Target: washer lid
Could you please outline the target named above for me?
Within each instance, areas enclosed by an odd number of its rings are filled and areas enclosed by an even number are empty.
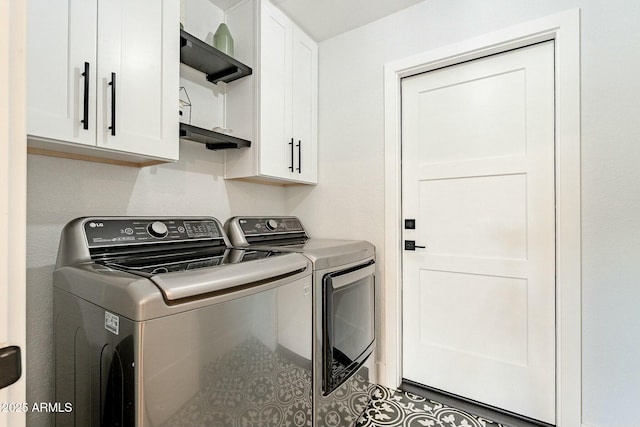
[[[367,241],[357,240],[347,240],[315,239],[311,238],[297,249],[312,261],[316,270],[337,267],[370,258],[375,256],[375,247]]]
[[[301,244],[261,246],[261,245],[249,246],[254,249],[265,250],[270,249],[285,252],[298,252],[303,254],[313,262],[315,270],[321,270],[340,266],[374,257],[375,253],[375,246],[368,241],[358,240],[314,239],[312,238]]]
[[[233,263],[211,267],[199,268],[191,270],[173,271],[150,275],[149,279],[160,289],[168,303],[178,303],[215,296],[221,294],[278,281],[301,273],[308,269],[309,265],[307,260],[298,254],[291,253],[285,254],[273,254],[265,257],[265,252],[239,250],[230,252],[230,256],[248,257]]]

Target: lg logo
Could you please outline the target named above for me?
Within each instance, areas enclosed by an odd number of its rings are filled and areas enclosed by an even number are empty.
[[[99,222],[92,222],[88,225],[92,228],[101,228],[105,225],[103,223]]]

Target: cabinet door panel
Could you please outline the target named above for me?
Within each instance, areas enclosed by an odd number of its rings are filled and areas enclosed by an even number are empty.
[[[228,150],[225,159],[225,177],[229,179],[238,178],[249,178],[272,183],[317,183],[317,77],[318,57],[317,44],[302,31],[283,13],[267,0],[255,0],[232,10],[226,18],[235,28],[242,27],[256,30],[238,37],[237,52],[252,52],[257,41],[257,51],[254,75],[243,81],[235,82],[227,86],[227,99],[226,122],[229,127],[248,137],[255,137],[251,148],[244,150]]]
[[[293,120],[292,127],[297,146],[294,175],[293,179],[308,182],[317,182],[317,59],[318,55],[316,43],[299,29],[294,26],[293,37],[293,58],[292,63],[293,67],[292,86],[292,114]]]
[[[155,0],[100,0],[98,7],[98,119],[97,142],[99,147],[166,158],[178,159],[178,127],[179,37],[179,8],[177,0],[159,2]],[[115,114],[112,110],[114,101],[111,73],[115,73]],[[111,133],[115,115],[116,134]]]
[[[259,169],[263,175],[288,178],[291,174],[291,151],[289,143],[293,137],[291,130],[291,35],[292,24],[286,16],[269,4],[263,2],[262,11],[260,69],[260,143]]]
[[[96,2],[85,0],[30,0],[27,4],[28,25],[27,32],[27,131],[30,136],[60,140],[89,145],[95,145],[95,83],[96,61]],[[88,130],[83,127],[85,86],[84,67],[86,61],[89,65],[88,88]]]

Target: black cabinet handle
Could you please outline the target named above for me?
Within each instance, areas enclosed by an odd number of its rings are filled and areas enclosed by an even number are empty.
[[[111,94],[112,98],[111,109],[111,126],[107,129],[111,129],[111,135],[114,136],[116,135],[116,73],[111,72],[111,81],[109,84],[111,87]]]
[[[89,121],[88,117],[89,109],[89,83],[90,71],[89,73],[90,65],[87,61],[84,64],[84,72],[80,75],[82,75],[84,79],[83,100],[83,118],[80,123],[83,123],[83,129],[87,130],[89,127]]]
[[[289,169],[292,173],[294,170],[294,140],[295,139],[291,138],[291,142],[287,143],[290,145],[291,163],[290,167],[289,165]]]
[[[298,167],[297,169],[298,173],[301,173],[301,140],[299,140],[297,145],[298,151]]]

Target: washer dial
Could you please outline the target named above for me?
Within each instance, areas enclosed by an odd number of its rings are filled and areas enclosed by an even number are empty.
[[[273,219],[270,219],[266,221],[266,228],[272,231],[276,229],[277,229],[278,225],[277,221]]]
[[[160,221],[156,221],[151,223],[147,226],[147,230],[149,234],[153,237],[158,238],[163,238],[167,236],[168,234],[168,230],[167,225]]]

